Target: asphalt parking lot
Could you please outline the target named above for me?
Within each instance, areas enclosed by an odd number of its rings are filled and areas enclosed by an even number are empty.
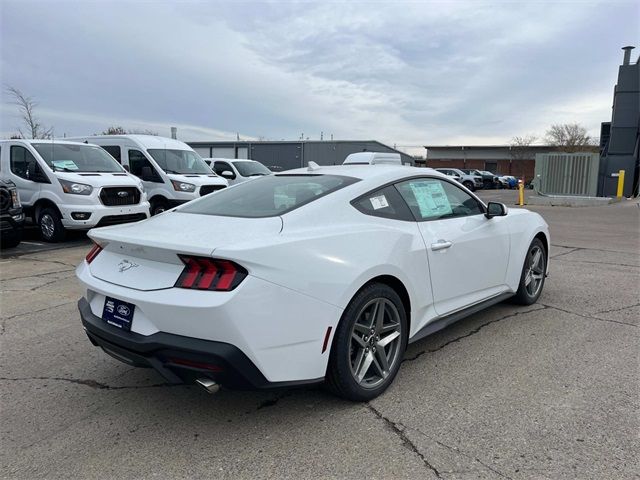
[[[1,277],[0,372],[0,475],[4,478],[334,478],[544,479],[603,479],[638,478],[640,467],[640,386],[639,373],[640,275],[639,212],[637,201],[588,208],[534,207],[551,224],[551,272],[539,303],[525,308],[502,303],[410,346],[397,379],[386,393],[368,404],[346,403],[317,388],[254,392],[222,390],[212,397],[194,386],[168,386],[151,370],[130,368],[90,345],[80,325],[75,303],[81,294],[73,272],[88,250],[83,236],[59,249],[6,252],[0,262]],[[515,191],[478,192],[482,198],[515,203]]]

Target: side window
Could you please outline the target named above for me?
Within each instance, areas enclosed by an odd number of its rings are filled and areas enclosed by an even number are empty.
[[[484,213],[481,203],[458,187],[444,180],[432,178],[420,178],[402,182],[397,185],[398,190],[417,219],[422,220],[431,220],[476,215]]]
[[[353,201],[352,205],[361,212],[367,215],[375,216],[392,219],[410,221],[416,221],[402,198],[394,186],[389,186],[382,189],[367,194]]]
[[[142,178],[143,174],[143,168],[147,167],[151,169],[151,174],[154,178],[154,180],[145,180],[148,181],[152,181],[161,183],[162,181],[160,177],[152,165],[142,152],[138,150],[129,150],[128,154],[130,173],[139,177]]]
[[[20,177],[29,180],[29,165],[34,164],[37,168],[37,162],[35,158],[25,147],[19,146],[11,146],[10,151],[10,168],[11,172]]]
[[[108,152],[117,162],[121,164],[122,163],[121,154],[121,150],[119,146],[101,146],[101,148],[102,148]]]
[[[217,175],[221,175],[223,171],[228,171],[232,173],[234,175],[230,178],[235,180],[236,176],[233,169],[228,163],[224,162],[217,161],[214,165],[214,170]]]

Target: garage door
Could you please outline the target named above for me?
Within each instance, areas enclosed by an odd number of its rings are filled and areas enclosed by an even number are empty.
[[[235,155],[235,148],[233,147],[212,147],[212,153],[211,157],[214,158],[232,158],[230,159],[236,158]]]
[[[197,147],[192,149],[203,158],[210,158],[210,151],[209,147]]]

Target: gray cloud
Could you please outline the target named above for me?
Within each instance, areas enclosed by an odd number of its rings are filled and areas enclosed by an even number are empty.
[[[218,3],[182,2],[38,2],[5,0],[0,4],[2,81],[20,88],[41,100],[41,114],[59,133],[78,134],[93,133],[116,123],[132,128],[150,128],[167,135],[169,125],[178,125],[183,139],[230,138],[237,132],[247,137],[296,138],[302,133],[317,138],[321,130],[341,138],[374,138],[392,144],[506,142],[513,135],[544,130],[551,122],[580,121],[597,135],[600,122],[608,119],[621,45],[638,41],[638,8],[635,2],[435,2],[222,2]],[[0,132],[5,135],[16,126],[15,109],[2,97]]]

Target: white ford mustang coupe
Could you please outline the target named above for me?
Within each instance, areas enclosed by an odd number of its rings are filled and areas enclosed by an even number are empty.
[[[170,383],[196,383],[213,392],[219,384],[239,388],[265,388],[325,382],[338,396],[363,402],[377,396],[391,384],[399,368],[408,342],[414,342],[470,314],[509,298],[522,305],[537,301],[547,274],[550,239],[547,224],[538,214],[522,209],[509,210],[501,203],[484,203],[466,188],[433,170],[396,165],[347,165],[327,167],[314,166],[267,176],[211,194],[139,223],[94,229],[89,234],[96,244],[76,272],[86,291],[78,303],[82,322],[90,341],[112,356],[131,365],[154,368]]]

